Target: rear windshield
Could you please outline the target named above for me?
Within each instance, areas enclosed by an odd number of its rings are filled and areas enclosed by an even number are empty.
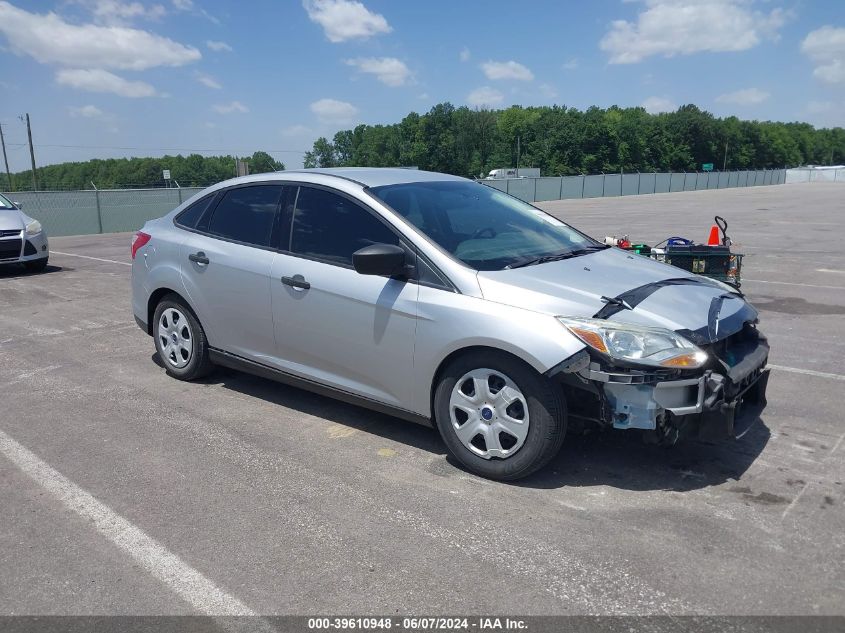
[[[597,242],[550,215],[494,188],[468,181],[408,183],[371,188],[371,192],[423,232],[445,250],[461,261],[477,270],[500,270],[527,259],[560,255],[597,245]]]

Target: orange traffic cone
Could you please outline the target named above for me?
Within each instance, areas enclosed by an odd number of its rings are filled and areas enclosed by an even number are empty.
[[[717,246],[721,244],[719,236],[719,231],[718,227],[714,223],[711,227],[707,244],[709,246]]]

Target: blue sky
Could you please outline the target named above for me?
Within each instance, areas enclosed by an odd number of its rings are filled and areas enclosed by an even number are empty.
[[[424,112],[438,102],[484,107],[561,104],[583,108],[593,105],[643,106],[657,112],[691,102],[720,116],[732,114],[748,119],[801,120],[824,126],[845,125],[845,4],[840,0],[603,0],[570,2],[343,0],[253,0],[247,3],[218,0],[0,0],[0,113],[13,172],[29,167],[22,113],[31,113],[38,165],[100,157],[200,152],[248,155],[260,148],[295,168],[316,137],[361,123],[393,123],[411,111]]]

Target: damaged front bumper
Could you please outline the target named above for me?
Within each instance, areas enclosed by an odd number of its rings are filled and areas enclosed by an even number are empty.
[[[656,431],[659,437],[675,440],[681,436],[692,436],[700,439],[715,440],[740,435],[748,424],[756,420],[766,403],[766,391],[769,371],[766,367],[769,347],[764,337],[755,332],[754,336],[733,345],[729,354],[723,354],[724,346],[709,351],[713,361],[695,375],[672,372],[610,367],[601,359],[583,356],[576,362],[560,367],[556,375],[567,385],[591,393],[593,397],[569,404],[575,418],[588,419],[618,429],[640,429]]]

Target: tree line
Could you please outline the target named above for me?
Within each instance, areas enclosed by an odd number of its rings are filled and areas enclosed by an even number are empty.
[[[523,107],[515,106],[503,110],[471,109],[442,102],[424,114],[411,113],[394,125],[363,125],[337,132],[331,141],[321,136],[304,158],[305,167],[362,166],[416,166],[423,169],[473,177],[488,173],[490,169],[520,166],[539,167],[543,176],[630,172],[675,171],[696,171],[711,162],[716,170],[779,168],[810,164],[840,164],[845,162],[845,128],[817,129],[806,123],[795,122],[745,121],[733,116],[721,119],[693,105],[685,105],[672,113],[648,114],[643,108],[591,107],[584,111],[564,106]]]
[[[236,158],[232,156],[203,156],[199,154],[191,154],[150,158],[95,159],[83,162],[68,162],[37,168],[36,173],[39,190],[63,190],[92,189],[92,184],[100,189],[166,186],[162,170],[171,170],[171,179],[183,187],[206,186],[236,176]],[[281,170],[286,167],[266,152],[256,151],[252,156],[239,158],[248,163],[250,173],[261,173]],[[16,191],[33,190],[31,169],[13,174],[13,184]],[[0,191],[9,185],[5,178],[0,178]]]
[[[671,113],[649,114],[643,108],[593,107],[584,110],[563,106],[524,107],[516,106],[501,110],[473,109],[442,102],[425,114],[411,113],[393,125],[363,125],[337,132],[331,140],[320,136],[303,158],[305,167],[365,166],[408,166],[478,178],[496,167],[539,167],[543,176],[652,171],[696,171],[709,162],[718,170],[778,168],[810,164],[845,164],[845,128],[818,129],[804,122],[745,121],[734,117],[718,118],[694,105],[686,105]],[[69,162],[37,168],[39,189],[64,189],[109,188],[164,186],[162,171],[169,168],[172,179],[182,186],[206,186],[235,176],[234,156],[206,156],[192,154],[149,158],[95,159],[83,162]],[[282,170],[286,166],[261,150],[246,158],[251,174]],[[16,190],[32,190],[32,173],[28,170],[13,175]]]

